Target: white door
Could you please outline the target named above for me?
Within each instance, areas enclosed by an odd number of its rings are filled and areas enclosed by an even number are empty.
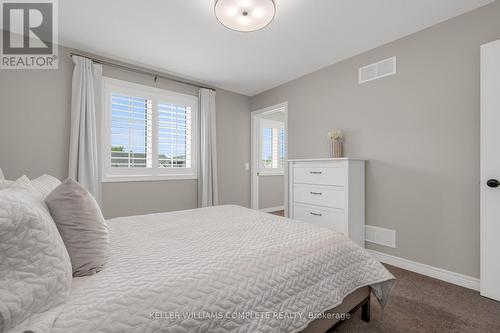
[[[481,206],[480,210],[481,216],[481,241],[481,295],[500,301],[500,181],[500,52],[500,40],[495,42],[483,45],[481,49],[481,175]]]

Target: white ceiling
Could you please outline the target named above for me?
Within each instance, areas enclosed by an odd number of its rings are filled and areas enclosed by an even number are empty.
[[[277,0],[277,13],[274,21],[265,29],[250,33],[241,33],[228,30],[219,23],[213,13],[214,0],[63,0],[59,2],[60,30],[60,43],[66,46],[152,68],[250,96],[363,52],[410,34],[494,1],[490,0]]]

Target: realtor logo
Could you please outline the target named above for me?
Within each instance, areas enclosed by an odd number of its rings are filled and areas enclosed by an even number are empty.
[[[27,1],[1,0],[1,19],[2,37],[0,55],[0,69],[58,69],[58,51],[57,0],[33,0]]]

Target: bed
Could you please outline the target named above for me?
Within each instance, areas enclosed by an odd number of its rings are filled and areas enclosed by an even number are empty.
[[[327,312],[348,312],[362,305],[364,317],[368,320],[370,291],[384,306],[387,302],[394,278],[384,267],[364,250],[341,234],[324,228],[236,206],[220,206],[210,208],[112,219],[107,221],[111,247],[110,257],[105,270],[91,276],[73,279],[71,295],[65,304],[31,321],[29,328],[35,332],[107,332],[324,332],[337,322],[339,318],[319,319],[318,315]]]

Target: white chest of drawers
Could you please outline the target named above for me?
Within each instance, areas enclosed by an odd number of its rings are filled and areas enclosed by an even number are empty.
[[[289,213],[291,218],[312,223],[333,229],[343,233],[364,248],[365,236],[365,160],[342,158],[340,159],[323,159],[289,160]]]

